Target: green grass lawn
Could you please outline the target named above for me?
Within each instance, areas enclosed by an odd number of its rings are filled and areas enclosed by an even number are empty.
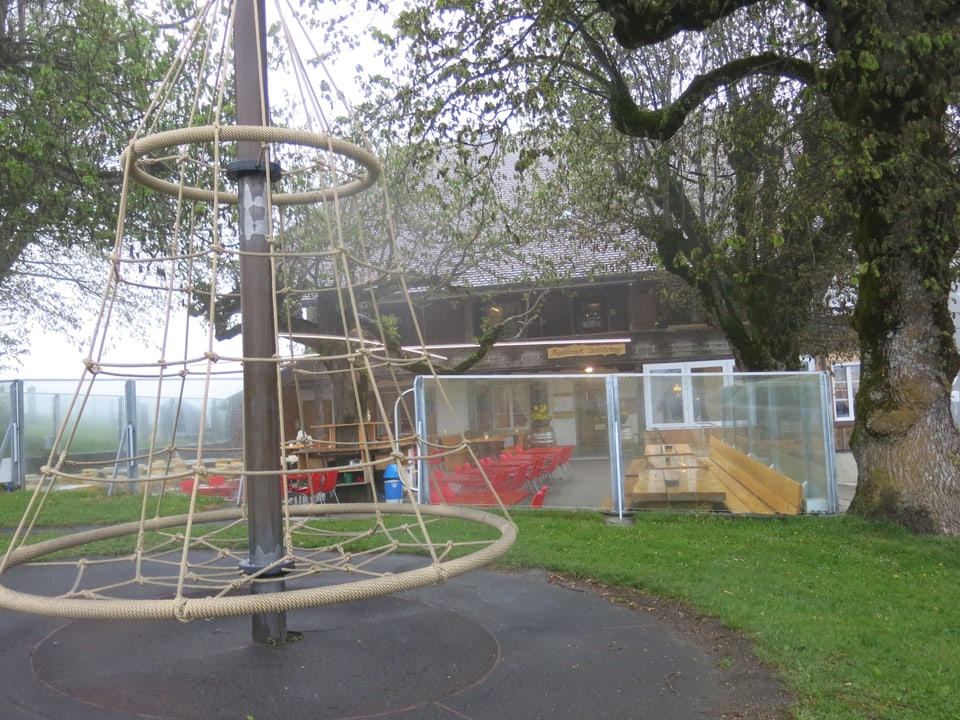
[[[608,526],[594,513],[541,512],[519,514],[520,538],[501,565],[517,567],[539,567],[644,590],[680,600],[755,639],[759,657],[781,669],[783,679],[798,698],[797,717],[801,719],[944,720],[960,717],[957,694],[960,689],[960,539],[916,537],[891,526],[870,524],[851,517],[767,519],[655,514],[639,515],[635,527]]]
[[[44,501],[40,524],[47,527],[77,527],[81,526],[115,524],[139,519],[144,498],[139,494],[133,494],[120,490],[108,497],[102,489],[77,489],[50,493]],[[32,491],[23,491],[0,493],[0,528],[10,529],[16,527],[32,499]],[[164,494],[161,507],[163,515],[169,516],[187,513],[189,509],[190,497],[177,491]],[[198,508],[217,506],[223,501],[217,497],[197,496]],[[148,498],[148,515],[153,515],[156,509],[157,498]],[[4,542],[1,549],[7,549]]]
[[[497,565],[502,569],[537,567],[678,599],[755,639],[759,656],[781,670],[783,680],[798,698],[796,713],[798,720],[945,720],[959,717],[957,694],[960,689],[960,539],[915,537],[897,528],[847,517],[763,519],[699,515],[642,514],[633,527],[608,525],[598,512],[522,511],[513,515],[521,531],[517,543]],[[138,517],[141,497],[121,494],[111,498],[82,490],[53,496],[43,524],[71,526],[132,520]],[[0,494],[0,526],[9,527],[20,519],[27,493]],[[186,497],[170,497],[174,504],[164,514],[184,513]]]

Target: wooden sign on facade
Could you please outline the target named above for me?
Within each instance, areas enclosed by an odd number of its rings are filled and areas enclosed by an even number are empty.
[[[546,356],[550,359],[557,359],[573,357],[580,357],[598,355],[622,355],[626,354],[626,344],[622,343],[607,343],[605,344],[575,344],[562,347],[556,347],[548,348]]]

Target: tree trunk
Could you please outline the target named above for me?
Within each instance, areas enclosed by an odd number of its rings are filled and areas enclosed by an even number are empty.
[[[890,520],[920,533],[960,534],[960,440],[950,412],[950,388],[957,369],[957,353],[953,341],[953,328],[945,302],[923,289],[921,274],[914,268],[892,269],[861,284],[858,319],[861,348],[861,385],[856,401],[856,420],[851,445],[858,468],[858,486],[849,512],[867,517]]]
[[[841,170],[858,216],[854,242],[861,268],[855,323],[861,346],[861,384],[856,400],[856,419],[851,445],[859,468],[858,486],[850,511],[867,517],[893,520],[917,532],[960,535],[960,438],[950,413],[950,391],[960,365],[948,303],[960,233],[960,177],[951,163],[952,152],[945,131],[960,51],[955,41],[940,47],[914,42],[917,37],[950,37],[952,22],[944,3],[934,0],[903,2],[864,0],[860,13],[834,18],[831,40],[839,57],[829,92],[835,111],[848,132],[846,157]]]
[[[851,444],[860,474],[851,512],[867,517],[892,520],[916,532],[960,535],[960,439],[949,408],[951,388],[960,366],[953,319],[948,304],[958,244],[957,210],[960,188],[936,109],[926,118],[891,112],[896,121],[883,128],[883,115],[875,114],[861,125],[868,130],[853,134],[853,155],[869,146],[874,162],[851,185],[859,212],[854,241],[862,268],[854,321],[861,345],[861,384],[856,400],[856,420]],[[900,108],[889,97],[887,107]]]

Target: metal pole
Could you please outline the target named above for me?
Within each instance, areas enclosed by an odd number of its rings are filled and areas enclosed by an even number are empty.
[[[395,401],[393,417],[394,422],[393,426],[394,438],[394,453],[400,453],[400,446],[399,442],[400,434],[399,406],[404,396],[414,391],[415,388],[411,387],[401,392]]]
[[[272,297],[272,270],[268,240],[267,173],[272,181],[279,179],[280,169],[271,165],[267,150],[255,141],[238,142],[237,161],[230,166],[229,173],[239,184],[240,293],[242,326],[244,427],[243,450],[247,480],[249,560],[240,566],[243,571],[271,578],[268,582],[258,582],[252,587],[255,594],[282,592],[285,587],[281,568],[275,566],[284,556],[282,516],[281,455],[279,405],[275,366],[272,360],[276,354],[276,331]],[[236,0],[234,28],[234,51],[237,117],[238,125],[269,125],[269,106],[267,92],[265,0]],[[283,643],[287,637],[285,612],[252,615],[252,633],[254,642],[269,644]]]
[[[137,457],[137,405],[136,380],[126,380],[124,386],[124,399],[122,403],[120,440],[112,471],[112,479],[117,480],[121,460],[126,459],[126,475],[129,481],[139,478],[139,467]],[[128,482],[128,492],[136,492],[136,483]],[[108,496],[112,496],[115,483],[111,482],[108,489]]]
[[[0,444],[0,467],[4,466],[5,461],[10,474],[4,474],[3,479],[6,483],[6,490],[12,491],[23,488],[25,480],[25,466],[22,453],[23,447],[24,423],[23,392],[23,380],[15,380],[10,383],[9,395],[10,415],[7,429]],[[10,455],[7,459],[4,454],[9,446]]]

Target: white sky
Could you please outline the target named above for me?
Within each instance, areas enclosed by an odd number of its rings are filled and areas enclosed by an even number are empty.
[[[38,330],[31,334],[32,340],[29,353],[25,356],[18,371],[5,371],[2,375],[8,378],[39,379],[78,379],[84,370],[84,359],[89,353],[93,323],[74,339],[60,334]],[[184,354],[184,343],[186,318],[184,314],[171,323],[172,329],[168,336],[166,356],[170,360],[202,356],[207,348],[207,333],[197,320],[190,320],[188,353]],[[141,338],[132,333],[129,340],[130,352],[126,352],[123,348],[107,353],[107,359],[118,361],[148,358],[159,359],[161,337],[159,330],[152,338]],[[242,356],[240,336],[214,345],[214,351],[224,356]],[[110,336],[115,337],[122,333],[123,329],[111,331]]]

